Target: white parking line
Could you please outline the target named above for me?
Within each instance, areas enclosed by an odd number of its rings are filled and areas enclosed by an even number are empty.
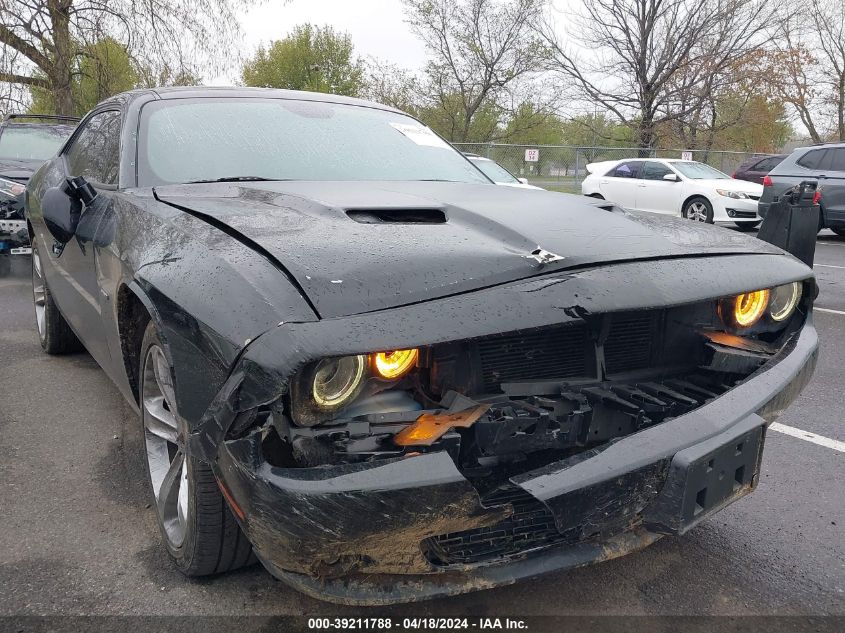
[[[832,265],[818,264],[814,264],[814,267],[821,267],[839,269],[845,269],[845,266]]]
[[[768,429],[781,433],[841,452],[845,452],[845,442],[835,440],[806,431],[790,426],[775,422],[770,425]]]
[[[814,306],[813,310],[815,311],[813,312],[821,312],[841,315],[845,315],[845,311],[832,309],[828,309]]]

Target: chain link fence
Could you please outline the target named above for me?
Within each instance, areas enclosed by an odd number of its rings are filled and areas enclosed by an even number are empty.
[[[686,150],[639,148],[559,146],[545,145],[518,145],[487,143],[455,143],[456,147],[462,152],[476,154],[494,160],[518,177],[527,179],[532,184],[548,189],[580,194],[580,183],[587,174],[586,165],[590,163],[635,158],[669,158],[680,159],[686,157],[712,166],[729,175],[746,159],[760,154],[749,152],[692,150],[687,154]],[[536,157],[537,161],[525,160]]]

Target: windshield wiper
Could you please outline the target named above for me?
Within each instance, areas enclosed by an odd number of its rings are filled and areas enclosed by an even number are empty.
[[[268,178],[257,176],[232,176],[228,177],[224,177],[213,179],[204,179],[189,181],[184,184],[218,183],[223,182],[259,182],[263,181],[272,182],[282,181],[291,179],[280,179]]]

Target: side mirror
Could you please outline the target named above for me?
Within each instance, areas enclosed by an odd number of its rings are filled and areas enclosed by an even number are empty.
[[[46,227],[55,239],[62,244],[69,242],[76,232],[81,212],[81,203],[77,200],[71,198],[61,187],[51,187],[45,193],[41,202],[43,216]]]
[[[96,190],[82,177],[68,178],[60,186],[48,188],[41,201],[42,212],[45,224],[54,238],[62,244],[66,244],[75,235],[82,210],[82,203],[89,205],[97,198]]]
[[[521,177],[517,179],[520,183],[525,185],[529,184],[529,182],[527,178]]]
[[[668,173],[670,174],[665,174],[662,179],[665,181],[676,182],[679,180],[677,175],[673,173]]]

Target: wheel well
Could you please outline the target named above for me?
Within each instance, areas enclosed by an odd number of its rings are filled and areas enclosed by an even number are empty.
[[[137,403],[139,401],[138,384],[138,375],[142,340],[148,323],[151,317],[143,303],[128,286],[122,285],[118,293],[117,319],[123,360],[127,377]]]
[[[685,199],[682,204],[681,208],[681,212],[683,215],[683,211],[692,200],[700,198],[706,201],[710,204],[712,209],[712,203],[706,196],[699,194],[694,194]]]

